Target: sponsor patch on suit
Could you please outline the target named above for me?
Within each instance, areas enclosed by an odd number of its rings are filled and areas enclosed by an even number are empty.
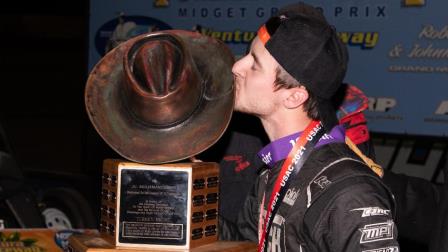
[[[393,239],[394,237],[393,231],[394,229],[394,222],[390,221],[387,222],[379,223],[365,225],[363,229],[362,227],[360,230],[362,234],[360,240],[360,244],[374,242],[378,241]]]
[[[361,252],[399,252],[399,248],[396,246],[392,246],[388,247],[385,247],[376,249],[364,250]]]

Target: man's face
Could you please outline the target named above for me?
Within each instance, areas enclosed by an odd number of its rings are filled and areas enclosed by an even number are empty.
[[[234,75],[236,91],[236,95],[235,110],[260,116],[272,114],[277,108],[280,99],[274,89],[274,84],[276,77],[276,70],[278,66],[277,62],[268,52],[257,36],[253,41],[249,53],[234,64],[232,70]]]

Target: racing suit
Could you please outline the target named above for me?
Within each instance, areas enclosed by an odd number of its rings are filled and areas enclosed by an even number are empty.
[[[394,221],[394,204],[393,197],[389,191],[383,184],[378,176],[360,161],[358,156],[351,151],[345,143],[333,143],[314,149],[300,171],[290,184],[288,191],[274,219],[268,238],[267,251],[315,251],[324,252],[329,251],[398,252],[397,231]],[[284,161],[280,160],[270,170],[266,169],[260,176],[250,194],[246,199],[243,207],[237,218],[238,233],[244,238],[258,243],[259,232],[259,219],[263,222],[268,200],[279,171]],[[263,201],[263,195],[266,195],[266,199],[260,215],[260,206]]]

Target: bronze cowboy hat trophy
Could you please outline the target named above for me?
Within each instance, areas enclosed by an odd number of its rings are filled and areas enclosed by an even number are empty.
[[[221,42],[195,32],[176,30],[168,30],[139,36],[123,43],[108,53],[93,69],[88,79],[85,92],[85,100],[89,118],[100,135],[115,151],[127,159],[136,162],[151,164],[165,163],[181,160],[196,155],[214,144],[222,135],[230,120],[234,102],[233,78],[231,72],[234,57],[228,48]]]
[[[235,94],[231,69],[234,62],[233,54],[224,43],[196,32],[176,30],[168,30],[141,35],[124,42],[106,54],[92,70],[88,79],[85,92],[85,102],[89,117],[100,136],[119,154],[131,162],[107,158],[103,163],[100,232],[113,237],[116,247],[177,248],[187,249],[217,242],[219,179],[219,167],[217,163],[194,162],[174,163],[193,156],[207,149],[221,137],[229,124],[233,109]]]

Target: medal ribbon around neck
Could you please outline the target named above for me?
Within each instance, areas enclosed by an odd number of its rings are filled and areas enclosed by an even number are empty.
[[[293,134],[277,139],[273,141],[261,149],[257,154],[260,159],[270,168],[273,168],[278,161],[286,159],[293,146],[295,145],[297,139],[301,136],[303,132],[298,132]],[[337,124],[329,133],[325,133],[318,141],[314,147],[314,149],[327,144],[334,143],[345,143],[345,130],[343,126]]]
[[[303,132],[290,152],[282,166],[274,185],[271,195],[266,213],[265,219],[263,224],[258,246],[258,252],[264,252],[267,247],[267,237],[270,231],[273,219],[276,214],[288,188],[290,182],[300,170],[313,149],[318,140],[325,134],[321,121],[312,121]],[[263,201],[264,203],[264,196]]]

